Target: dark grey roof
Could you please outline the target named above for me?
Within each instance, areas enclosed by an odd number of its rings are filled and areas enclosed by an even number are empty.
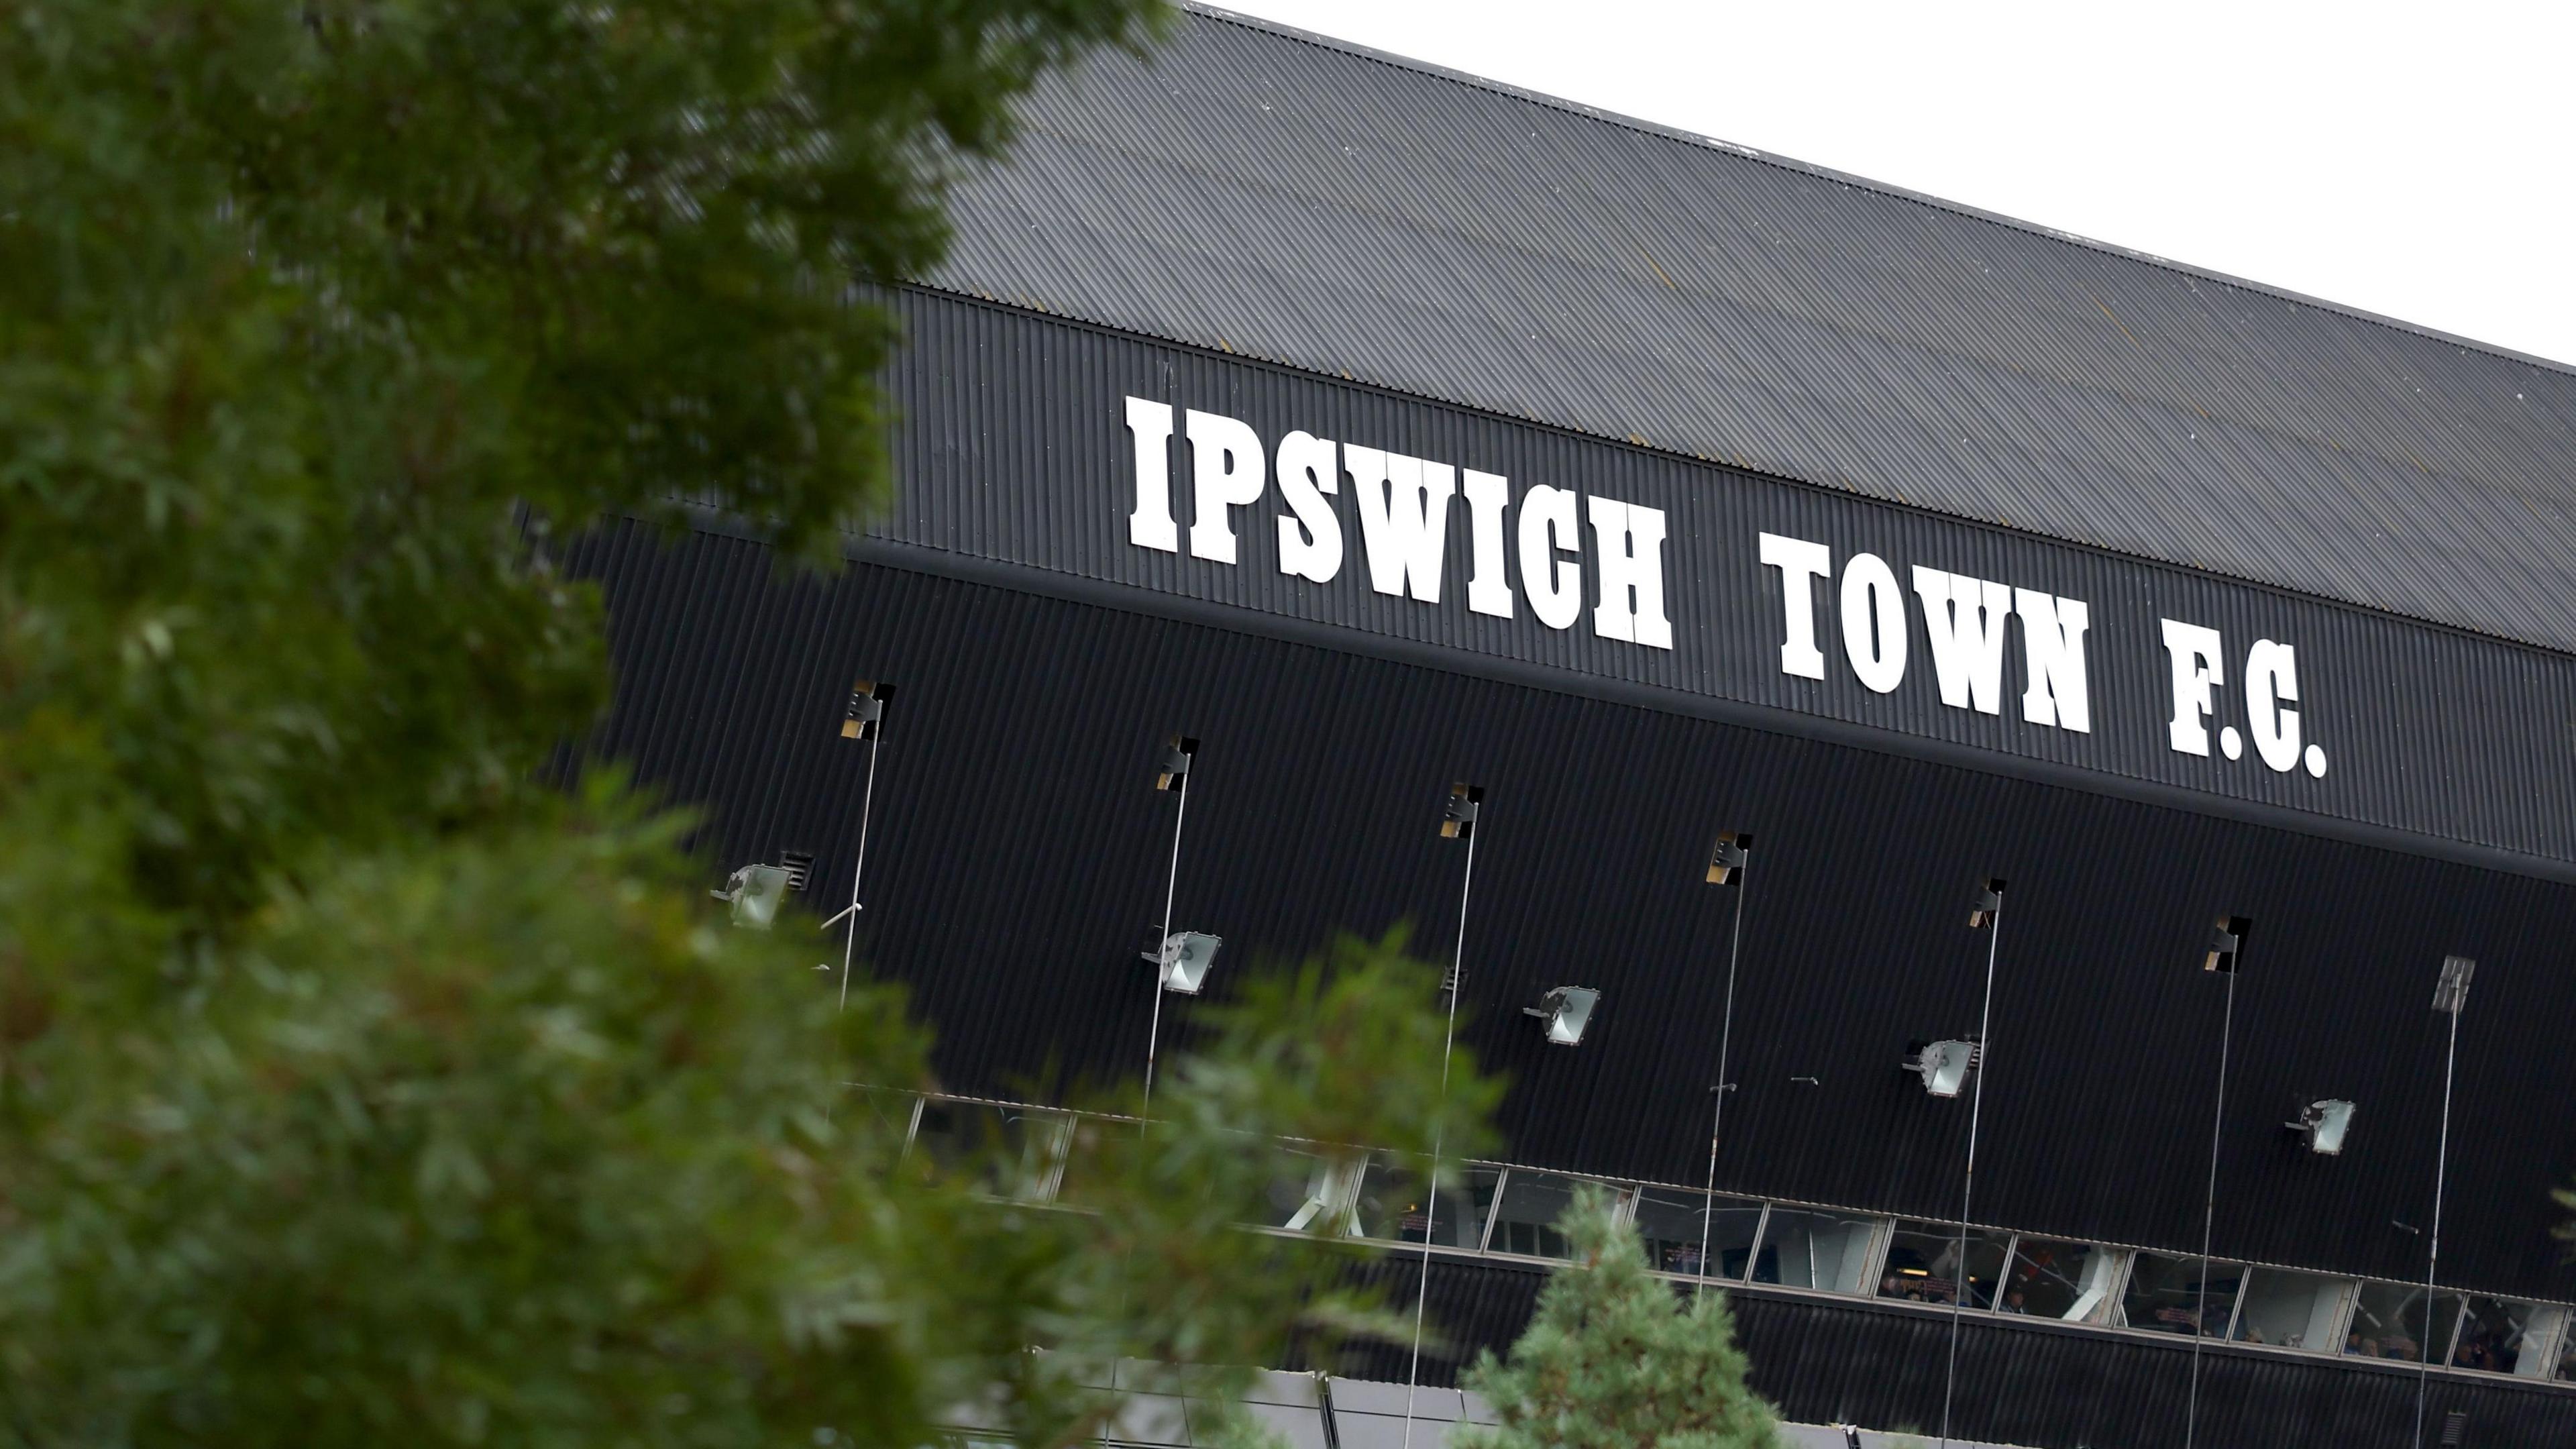
[[[936,285],[1827,485],[2563,649],[2576,646],[2576,376],[2559,366],[1220,13],[1192,12],[1150,63],[1103,57],[1034,98],[1015,159],[957,195],[958,245]]]

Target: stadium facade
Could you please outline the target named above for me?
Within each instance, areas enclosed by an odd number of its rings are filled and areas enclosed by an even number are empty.
[[[899,497],[824,581],[783,573],[752,527],[712,513],[677,544],[632,525],[585,540],[573,563],[606,585],[621,683],[602,745],[709,815],[724,860],[792,863],[829,914],[864,861],[861,955],[912,988],[953,1100],[919,1106],[924,1141],[977,1114],[1028,1115],[1029,1082],[1138,1069],[1157,1002],[1140,926],[1221,937],[1210,997],[1255,963],[1410,921],[1419,952],[1457,961],[1466,1040],[1511,1080],[1505,1155],[1430,1223],[1429,1304],[1449,1343],[1423,1380],[1516,1333],[1558,1248],[1547,1226],[1575,1180],[1614,1183],[1667,1272],[1729,1284],[1758,1387],[1798,1420],[1953,1427],[1959,1438],[2031,1445],[2389,1446],[2425,1442],[2576,1444],[2576,1291],[2551,1194],[2576,1168],[2576,378],[2560,367],[1211,11],[1192,11],[1153,62],[1100,59],[1038,98],[1014,160],[961,192],[953,264],[901,294]],[[1318,1184],[1281,1217],[1419,1243],[1420,1208],[1396,1176]],[[1598,993],[1574,1045],[1525,1012],[1562,986]],[[1193,742],[1184,832],[1151,777],[1170,738]],[[872,730],[848,733],[857,680],[896,685]],[[2476,962],[2458,1011],[2431,1009],[2451,959]],[[1188,1041],[1194,1001],[1167,995],[1163,1045]],[[1457,784],[1476,788],[1472,831],[1441,832]],[[1382,1270],[1409,1295],[1420,1258]]]

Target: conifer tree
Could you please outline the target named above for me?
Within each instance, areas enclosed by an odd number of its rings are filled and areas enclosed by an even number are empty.
[[[1588,1187],[1579,1193],[1558,1225],[1575,1254],[1543,1290],[1532,1322],[1504,1361],[1482,1353],[1463,1382],[1488,1400],[1499,1423],[1461,1428],[1451,1442],[1465,1449],[1766,1449],[1778,1443],[1774,1410],[1750,1391],[1723,1293],[1707,1292],[1685,1297],[1651,1274],[1635,1230],[1618,1223],[1606,1194]]]

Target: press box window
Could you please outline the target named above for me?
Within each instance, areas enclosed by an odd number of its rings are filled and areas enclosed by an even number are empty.
[[[1505,1174],[1488,1247],[1489,1251],[1561,1260],[1570,1257],[1570,1247],[1556,1226],[1582,1183],[1581,1179],[1515,1169]]]
[[[1478,1247],[1502,1172],[1495,1168],[1469,1167],[1459,1174],[1461,1183],[1439,1197],[1435,1214],[1425,1184],[1423,1159],[1379,1151],[1373,1155],[1357,1200],[1360,1235],[1374,1240],[1421,1244],[1427,1233],[1433,1245],[1471,1250]]]
[[[2318,1351],[2332,1351],[2336,1346],[2334,1337],[2356,1285],[2353,1281],[2271,1268],[2252,1269],[2231,1337],[2236,1341]]]
[[[1881,1220],[1776,1207],[1767,1216],[1760,1247],[1754,1260],[1751,1282],[1858,1295],[1866,1293],[1866,1276]]]
[[[2001,1312],[2076,1322],[2105,1322],[2115,1308],[2111,1298],[2122,1261],[2118,1252],[2087,1243],[2022,1237],[2017,1241],[1998,1307]]]
[[[913,1161],[942,1173],[971,1175],[983,1191],[1023,1201],[1044,1202],[1054,1198],[1063,1178],[1074,1119],[1065,1113],[933,1098],[923,1102],[909,1150]]]
[[[2010,1234],[1972,1229],[1967,1232],[1963,1273],[1959,1230],[1920,1222],[1898,1222],[1893,1229],[1877,1295],[1884,1298],[1948,1305],[1958,1301],[1975,1310],[1994,1307],[1996,1285],[2002,1276],[2011,1239]]]
[[[1750,1262],[1762,1217],[1763,1203],[1721,1196],[1714,1199],[1688,1190],[1650,1187],[1640,1190],[1632,1213],[1651,1265],[1665,1273],[1741,1281]],[[1701,1259],[1703,1231],[1707,1242],[1706,1272]]]
[[[2423,1362],[2428,1325],[2423,1288],[2380,1282],[2365,1282],[2360,1289],[2342,1350],[2346,1355],[2402,1362]],[[2442,1358],[2456,1328],[2461,1300],[2444,1292],[2434,1298],[2428,1331],[2436,1360]]]
[[[2136,1256],[2123,1302],[2123,1316],[2126,1326],[2189,1335],[2223,1336],[2228,1329],[2246,1269],[2241,1265],[2215,1260],[2207,1262],[2204,1306],[2204,1261],[2196,1257],[2180,1257],[2140,1252]]]
[[[2558,1332],[2560,1310],[2506,1300],[2472,1297],[2466,1300],[2466,1312],[2450,1360],[2454,1367],[2534,1378],[2546,1377],[2548,1345]]]

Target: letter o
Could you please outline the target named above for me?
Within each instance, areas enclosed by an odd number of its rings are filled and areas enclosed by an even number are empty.
[[[1844,649],[1854,673],[1867,688],[1882,694],[1894,691],[1902,681],[1907,661],[1908,635],[1903,600],[1895,575],[1883,560],[1872,554],[1858,553],[1847,562],[1841,583],[1841,617]]]

